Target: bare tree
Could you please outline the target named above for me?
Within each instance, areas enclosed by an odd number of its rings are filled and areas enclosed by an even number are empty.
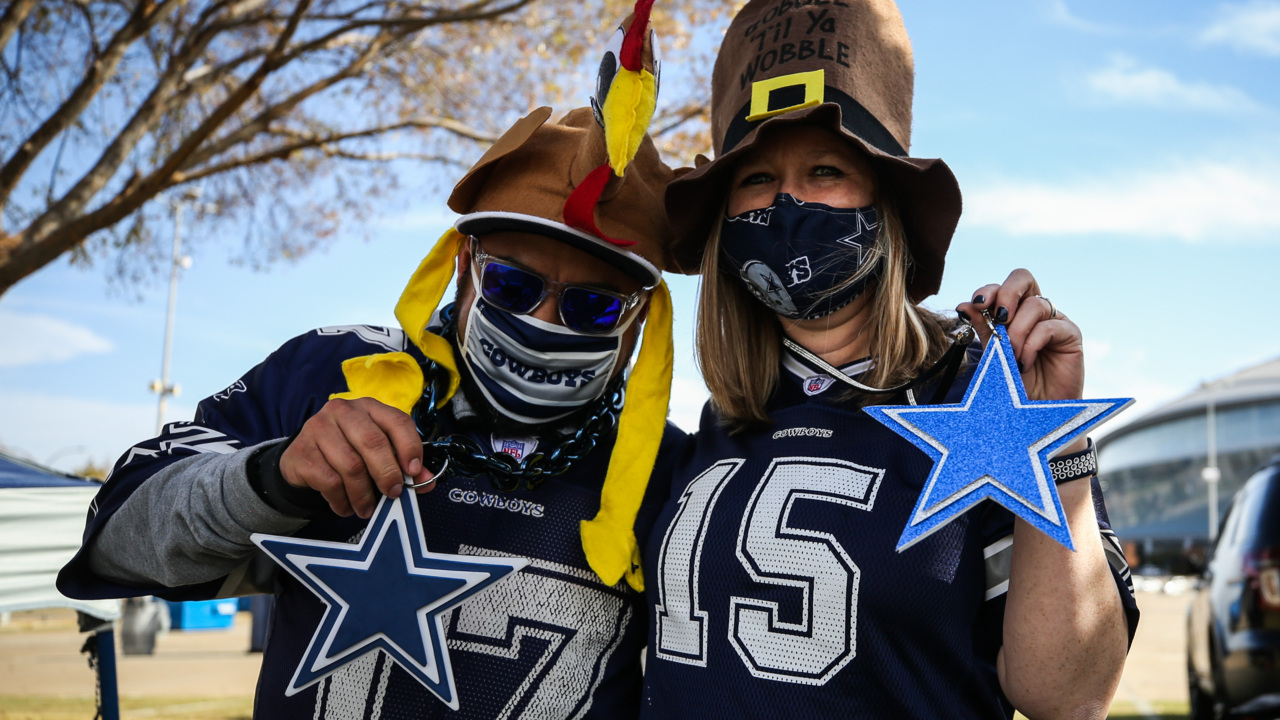
[[[583,105],[594,75],[593,62],[632,3],[627,0],[349,0],[9,0],[0,17],[0,292],[66,252],[81,260],[115,256],[127,269],[132,248],[145,247],[160,208],[147,202],[177,186],[199,183],[216,212],[206,219],[245,228],[245,256],[266,261],[299,256],[343,222],[367,212],[377,194],[392,187],[403,160],[450,166],[449,180],[518,115],[540,104]],[[705,121],[703,84],[716,23],[726,22],[735,0],[684,0],[660,4],[654,19],[664,41],[665,65],[680,64],[687,84],[677,103],[653,124],[668,133],[664,149],[684,160],[707,143],[698,120]]]

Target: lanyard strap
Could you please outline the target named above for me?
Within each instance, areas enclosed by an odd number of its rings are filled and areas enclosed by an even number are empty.
[[[887,388],[876,388],[862,383],[848,376],[817,355],[787,337],[783,339],[784,345],[819,370],[836,380],[851,386],[864,393],[893,395],[910,389],[914,386],[928,381],[945,368],[944,381],[932,398],[931,403],[939,401],[954,380],[965,352],[975,336],[972,326],[965,324],[957,337],[953,338],[950,347],[939,359],[919,376],[903,383]]]

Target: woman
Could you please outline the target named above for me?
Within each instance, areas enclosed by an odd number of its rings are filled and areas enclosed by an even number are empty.
[[[726,33],[713,78],[712,128],[718,156],[672,183],[667,194],[676,261],[703,274],[698,327],[699,361],[712,394],[693,455],[681,468],[643,556],[651,623],[644,711],[648,717],[1010,717],[1015,707],[1031,718],[1104,717],[1120,675],[1136,611],[1122,578],[1128,570],[1108,564],[1105,516],[1092,482],[1074,478],[1058,486],[1077,552],[1067,550],[997,505],[982,504],[901,553],[894,548],[932,466],[928,457],[862,412],[865,405],[959,401],[973,369],[969,328],[917,305],[936,290],[961,203],[955,179],[941,161],[908,158],[912,58],[900,17],[890,0],[849,0],[820,7],[772,0],[748,3]],[[987,340],[986,316],[1005,325],[1032,399],[1080,398],[1084,379],[1080,330],[1042,296],[1031,274],[1018,269],[1003,284],[986,286],[956,309]],[[1083,440],[1062,454],[1086,452]]]

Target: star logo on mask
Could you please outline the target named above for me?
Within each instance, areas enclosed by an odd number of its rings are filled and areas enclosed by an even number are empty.
[[[747,284],[762,302],[779,313],[791,317],[798,315],[798,311],[793,302],[790,295],[783,286],[781,279],[768,265],[758,261],[750,261],[743,266],[741,273]]]

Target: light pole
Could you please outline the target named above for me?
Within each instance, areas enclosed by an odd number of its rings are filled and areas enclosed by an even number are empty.
[[[1207,462],[1201,473],[1202,479],[1206,482],[1208,491],[1208,513],[1209,543],[1211,544],[1216,540],[1218,533],[1218,485],[1221,478],[1221,473],[1217,460],[1216,433],[1216,415],[1214,399],[1209,399],[1207,406]]]
[[[177,396],[180,392],[180,386],[170,382],[170,367],[172,340],[175,316],[177,284],[181,270],[191,267],[191,258],[181,254],[181,226],[184,204],[197,202],[202,193],[198,187],[188,188],[181,196],[170,199],[174,214],[174,224],[172,258],[161,377],[150,384],[150,389],[159,395],[156,428],[156,436],[160,435],[163,429],[167,400],[170,395]]]

